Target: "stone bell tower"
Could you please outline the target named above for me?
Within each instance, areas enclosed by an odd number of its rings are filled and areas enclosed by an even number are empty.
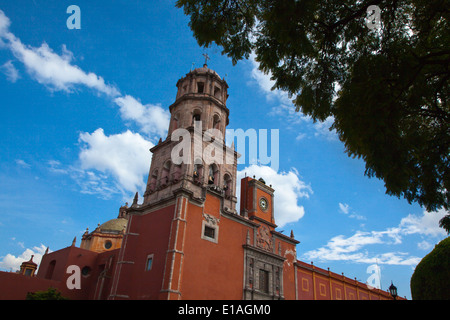
[[[205,188],[223,196],[224,208],[234,213],[237,200],[235,193],[236,188],[237,154],[234,149],[226,146],[224,141],[226,128],[229,122],[229,110],[226,105],[228,84],[215,71],[209,68],[205,63],[202,68],[193,69],[176,83],[177,89],[176,100],[169,108],[171,116],[167,139],[160,139],[159,143],[151,149],[153,156],[148,178],[147,186],[144,196],[144,205],[162,200],[171,196],[174,191],[180,188],[186,189],[193,193],[194,198],[205,198]],[[182,149],[181,141],[185,143]],[[183,159],[177,162],[175,158]],[[179,138],[182,134],[183,139]]]
[[[171,116],[167,137],[149,150],[153,153],[149,172],[147,185],[142,205],[136,199],[130,207],[126,209],[128,221],[111,287],[110,299],[144,298],[149,299],[179,299],[183,297],[197,296],[205,286],[198,286],[188,274],[200,270],[203,258],[220,244],[226,245],[229,241],[226,233],[234,229],[228,228],[223,216],[237,216],[236,179],[238,153],[224,143],[225,130],[228,123],[229,110],[226,105],[228,84],[219,75],[205,64],[202,68],[192,70],[177,82],[177,93],[175,101],[169,108]]]

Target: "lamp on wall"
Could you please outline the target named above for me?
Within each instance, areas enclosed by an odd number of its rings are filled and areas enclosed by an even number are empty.
[[[389,288],[389,291],[391,295],[394,299],[395,300],[396,300],[397,294],[397,287],[394,286],[391,280],[391,284]]]

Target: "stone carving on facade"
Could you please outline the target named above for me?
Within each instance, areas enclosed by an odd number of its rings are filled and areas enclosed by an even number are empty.
[[[220,219],[208,214],[204,213],[203,212],[203,217],[206,221],[208,224],[215,225],[219,223],[220,221]]]
[[[260,248],[271,252],[273,249],[273,241],[272,237],[268,228],[264,226],[260,226],[257,233],[257,237],[256,246]]]

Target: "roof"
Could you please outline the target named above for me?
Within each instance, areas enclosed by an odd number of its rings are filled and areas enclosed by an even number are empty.
[[[128,220],[124,218],[115,218],[117,219],[112,219],[108,221],[107,221],[99,226],[98,229],[100,229],[100,231],[108,231],[119,232],[125,229],[127,225]]]
[[[193,70],[189,72],[206,73],[211,73],[217,76],[218,78],[222,80],[222,79],[215,70],[208,68],[207,65],[202,66],[204,67],[193,69],[195,70]]]

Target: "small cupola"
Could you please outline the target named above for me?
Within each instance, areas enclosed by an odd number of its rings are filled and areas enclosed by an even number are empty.
[[[31,255],[31,257],[29,261],[24,262],[21,264],[19,273],[26,276],[34,276],[35,273],[37,268],[37,264],[33,262],[33,259],[34,255]]]

